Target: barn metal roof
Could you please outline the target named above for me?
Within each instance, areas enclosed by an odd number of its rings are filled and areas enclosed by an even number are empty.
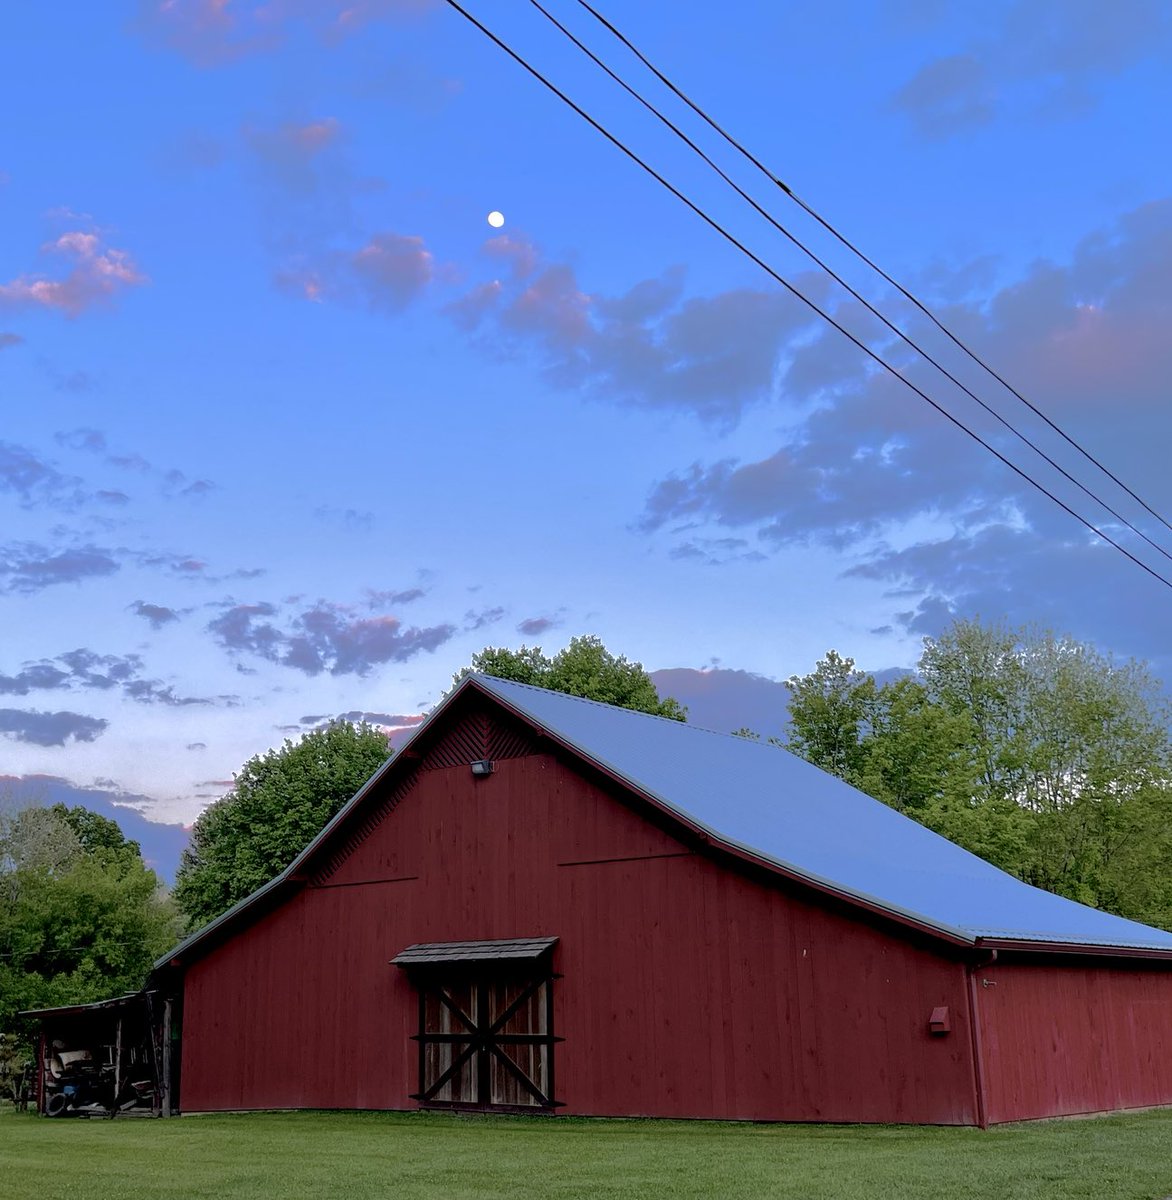
[[[189,951],[263,900],[296,885],[303,867],[347,822],[351,813],[388,773],[399,771],[411,758],[404,752],[424,736],[464,690],[477,687],[712,841],[820,888],[966,945],[1016,945],[1172,956],[1172,933],[1108,914],[1023,883],[876,800],[776,746],[518,683],[472,674],[446,698],[284,871],[192,934],[154,964],[154,972],[180,962]]]
[[[815,884],[970,943],[981,941],[1070,945],[1074,947],[1172,951],[1172,934],[1083,905],[1024,883],[847,784],[778,747],[523,684],[475,675],[474,683],[587,758],[721,844],[749,854]]]
[[[490,961],[530,961],[538,959],[558,942],[556,937],[522,938],[481,941],[469,941],[415,944],[404,949],[391,960],[393,964],[403,967],[411,967],[457,963],[476,963]]]

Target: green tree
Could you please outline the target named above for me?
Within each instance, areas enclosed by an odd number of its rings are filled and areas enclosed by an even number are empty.
[[[550,658],[537,647],[522,646],[516,651],[502,647],[488,647],[473,656],[470,666],[456,674],[453,682],[458,683],[469,673],[476,672],[682,721],[686,721],[686,708],[670,697],[660,697],[654,683],[642,665],[611,653],[596,635],[573,637],[567,647]]]
[[[1106,884],[1139,849],[1140,830],[1150,825],[1150,810],[1159,809],[1172,776],[1168,704],[1144,665],[1131,661],[1118,663],[1083,642],[1050,632],[960,621],[939,638],[926,642],[919,669],[931,700],[956,719],[967,722],[966,741],[972,752],[976,778],[971,804],[1030,814],[1027,851],[1017,870],[1029,882],[1090,903],[1122,903],[1116,886]]]
[[[875,716],[876,685],[873,676],[856,669],[854,659],[841,657],[833,648],[816,665],[814,671],[805,676],[793,676],[784,682],[790,696],[789,709],[790,722],[786,748],[815,765],[852,783],[859,779],[866,757],[865,747]]]
[[[1172,924],[1172,754],[1169,747],[1169,709],[1158,686],[1140,663],[1119,663],[1071,637],[960,620],[938,638],[926,640],[916,674],[879,687],[850,660],[830,652],[808,676],[791,678],[791,749],[1024,880],[1075,899],[1158,924]]]
[[[337,721],[249,760],[234,778],[234,788],[204,811],[194,825],[188,848],[184,851],[176,878],[175,899],[191,928],[208,922],[281,872],[390,756],[386,736],[370,725]]]
[[[75,835],[82,850],[92,855],[110,855],[116,858],[141,856],[141,847],[137,842],[127,839],[116,821],[80,806],[69,807],[57,802],[49,811],[56,815]]]
[[[144,865],[135,843],[127,842],[116,825],[100,815],[61,807],[32,807],[0,814],[0,1032],[18,1038],[27,1033],[14,1016],[23,1009],[93,1001],[140,987],[154,960],[174,942],[179,927],[175,906],[152,871]],[[97,842],[87,845],[76,829],[99,831]]]

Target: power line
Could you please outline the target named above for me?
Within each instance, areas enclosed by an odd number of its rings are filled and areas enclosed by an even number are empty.
[[[104,953],[107,948],[143,945],[141,941],[120,941],[118,942],[103,942],[99,945],[95,944],[23,952],[0,953],[0,959],[11,959],[18,958],[26,960],[56,956],[83,951],[87,951]]]
[[[620,76],[537,0],[529,0],[532,5],[585,55],[696,153],[713,171],[760,215],[895,334],[960,390],[1038,455],[1052,468],[1163,557],[1172,562],[1172,553],[1156,542],[1061,465],[1002,414],[979,396],[866,298],[741,187],[698,145],[660,110]]]
[[[1033,478],[907,378],[776,271],[588,113],[456,0],[445,0],[448,4],[538,81],[717,232],[815,313],[834,327],[854,345],[995,457],[1003,464],[1075,519],[1089,531],[1116,549],[1153,578],[1172,590],[1172,581],[1141,560]]]
[[[1080,454],[1096,467],[1161,524],[1172,532],[1172,524],[1135,492],[1095,456],[1085,448],[961,340],[927,305],[890,275],[803,199],[740,142],[730,134],[651,62],[628,38],[586,0],[576,1],[636,56],[643,65],[715,131],[828,232],[916,307],[938,329],[971,360],[984,370]]]

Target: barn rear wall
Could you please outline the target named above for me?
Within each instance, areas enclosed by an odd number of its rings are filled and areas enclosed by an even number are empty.
[[[434,754],[393,797],[391,810],[283,904],[191,964],[185,977],[181,1094],[185,1111],[296,1107],[405,1109],[417,1087],[416,996],[408,979],[387,961],[411,942],[556,936],[555,969],[556,1092],[569,1114],[823,1121],[976,1123],[978,1115],[966,968],[934,950],[722,865],[638,814],[617,784],[585,777],[557,750],[499,760],[493,776],[473,780],[466,762],[450,766]],[[944,1037],[929,1034],[928,1017],[936,1006],[948,1006],[952,1028]]]

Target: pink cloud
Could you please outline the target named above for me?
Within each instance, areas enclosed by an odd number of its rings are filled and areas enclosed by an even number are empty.
[[[503,317],[504,322],[515,331],[535,336],[551,347],[573,346],[587,341],[593,331],[590,319],[591,297],[579,290],[573,268],[565,264],[555,264],[545,269],[513,302]]]
[[[1100,409],[1105,396],[1114,396],[1113,404],[1143,409],[1152,404],[1163,405],[1166,401],[1166,381],[1172,373],[1172,343],[1169,339],[1166,312],[1116,312],[1099,306],[1083,305],[1067,315],[1067,323],[1044,338],[1019,348],[1011,364],[1016,378],[1023,380],[1027,391],[1052,397],[1049,407],[1057,412],[1081,408]]]
[[[444,311],[448,313],[460,328],[470,331],[476,328],[495,306],[503,290],[503,286],[498,279],[477,286],[460,298],[447,306]]]
[[[431,10],[436,4],[436,0],[350,0],[350,2],[334,6],[338,9],[336,17],[333,22],[332,31],[343,35],[353,32],[372,21],[389,16],[421,14]]]
[[[144,0],[140,12],[140,25],[148,36],[185,56],[199,66],[211,66],[274,47],[280,39],[280,28],[273,6],[262,3],[235,3],[231,0]]]
[[[423,291],[432,278],[434,270],[433,256],[419,237],[388,233],[374,235],[369,242],[352,256],[351,267],[365,290],[372,305],[402,308]]]
[[[245,135],[253,149],[262,157],[278,163],[288,163],[292,160],[307,161],[339,141],[342,131],[342,124],[334,118],[328,117],[302,123],[287,122],[272,130],[248,130]]]
[[[516,277],[525,279],[536,270],[539,260],[538,250],[529,239],[523,236],[515,237],[507,234],[503,234],[486,240],[483,247],[484,252],[491,257],[502,259],[510,264]]]
[[[326,40],[337,40],[376,19],[422,13],[433,7],[433,0],[141,0],[139,26],[147,37],[180,54],[202,68],[216,66],[279,47],[290,24],[300,22]]]
[[[266,129],[248,127],[243,130],[243,137],[268,178],[286,190],[304,195],[343,195],[350,185],[349,175],[338,153],[344,134],[344,126],[332,116],[305,122],[288,122]]]
[[[363,296],[372,307],[400,311],[419,297],[437,277],[437,267],[433,256],[421,237],[387,232],[372,235],[364,245],[352,252],[335,251],[288,266],[275,274],[277,286],[315,304],[327,300],[338,300],[351,303]]]
[[[108,302],[122,290],[147,283],[147,278],[138,269],[126,251],[104,246],[98,234],[80,231],[69,231],[42,246],[42,253],[60,255],[70,260],[72,265],[64,277],[55,279],[38,274],[27,274],[0,285],[0,305],[16,308],[38,307],[56,309],[71,317],[76,317],[91,307]]]
[[[279,289],[314,303],[321,303],[330,295],[330,288],[320,272],[316,270],[291,268],[278,271],[275,276],[275,281]]]
[[[340,124],[335,118],[327,118],[292,127],[291,136],[294,144],[306,153],[312,155],[336,141],[341,128]]]

